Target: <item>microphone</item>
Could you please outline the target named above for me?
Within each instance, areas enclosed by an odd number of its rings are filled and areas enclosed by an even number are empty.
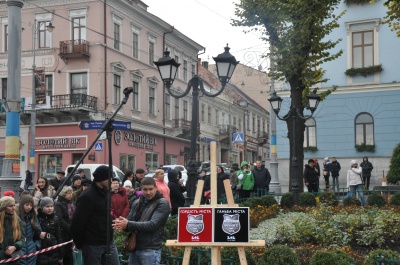
[[[126,87],[123,91],[123,93],[126,95],[124,96],[129,96],[129,94],[133,92],[133,87]]]

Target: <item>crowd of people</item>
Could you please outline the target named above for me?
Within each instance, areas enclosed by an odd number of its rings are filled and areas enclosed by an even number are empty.
[[[348,189],[348,193],[347,196],[356,196],[356,192],[364,206],[366,202],[363,192],[363,189],[369,190],[371,175],[373,168],[372,163],[368,161],[368,157],[363,157],[363,161],[360,165],[355,159],[350,162],[350,167],[347,171],[346,180],[346,186],[341,186]],[[339,192],[339,173],[341,169],[341,165],[334,156],[331,162],[328,156],[323,159],[322,171],[322,175],[324,178],[326,191],[332,188],[333,192]],[[319,182],[321,174],[320,166],[316,158],[308,159],[308,164],[305,165],[303,177],[305,184],[309,192],[317,193],[319,189]],[[330,177],[332,177],[332,187],[330,184]]]

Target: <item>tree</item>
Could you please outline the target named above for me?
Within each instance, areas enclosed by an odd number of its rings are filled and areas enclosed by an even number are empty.
[[[248,31],[263,31],[263,39],[273,47],[269,56],[274,55],[274,71],[269,74],[277,80],[290,83],[291,92],[291,108],[297,108],[303,116],[304,106],[307,102],[307,98],[314,86],[327,80],[324,76],[325,71],[320,66],[324,63],[335,59],[342,54],[342,50],[332,53],[332,49],[342,40],[331,40],[326,37],[335,29],[339,27],[338,20],[343,14],[335,15],[335,9],[341,0],[242,0],[235,6],[235,14],[238,19],[232,19],[232,25],[250,27]],[[303,147],[305,125],[303,120],[297,119],[297,125],[294,129],[289,119],[287,123],[289,135],[293,135],[292,129],[296,130],[296,153],[297,160],[301,164],[304,158]],[[299,165],[297,174],[299,178],[299,187],[301,191],[304,187],[302,179],[303,173],[303,167]],[[290,136],[290,157],[293,157],[293,140]],[[329,90],[320,94],[322,100],[333,91]],[[290,171],[290,176],[294,175]]]
[[[387,15],[385,18],[384,24],[388,24],[391,29],[391,30],[396,32],[397,37],[400,37],[400,21],[399,23],[400,17],[400,1],[396,0],[388,0],[383,4],[388,8]]]
[[[400,144],[398,144],[393,151],[393,152],[388,173],[387,174],[387,181],[392,184],[396,184],[400,179]]]

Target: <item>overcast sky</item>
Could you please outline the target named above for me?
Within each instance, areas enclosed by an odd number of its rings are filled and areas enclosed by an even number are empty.
[[[260,55],[267,52],[267,44],[259,39],[260,35],[256,33],[243,33],[243,28],[230,26],[231,18],[235,18],[234,13],[234,6],[233,2],[237,2],[240,0],[145,0],[141,0],[149,6],[147,11],[162,19],[193,40],[206,48],[206,53],[199,56],[202,60],[207,60],[214,63],[212,58],[223,52],[227,43],[229,44],[231,54],[243,64],[257,68],[261,64],[263,68],[267,67],[265,60],[260,58]]]

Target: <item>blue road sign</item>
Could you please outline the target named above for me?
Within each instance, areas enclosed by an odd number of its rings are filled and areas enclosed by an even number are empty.
[[[237,144],[243,144],[244,142],[244,133],[234,133],[233,136],[233,142]]]
[[[100,152],[103,151],[103,143],[101,142],[97,142],[94,146],[94,151]]]
[[[79,124],[80,129],[83,130],[91,130],[95,129],[97,130],[101,129],[105,121],[81,121]],[[114,128],[114,129],[121,130],[131,130],[131,122],[114,121],[112,124]]]

